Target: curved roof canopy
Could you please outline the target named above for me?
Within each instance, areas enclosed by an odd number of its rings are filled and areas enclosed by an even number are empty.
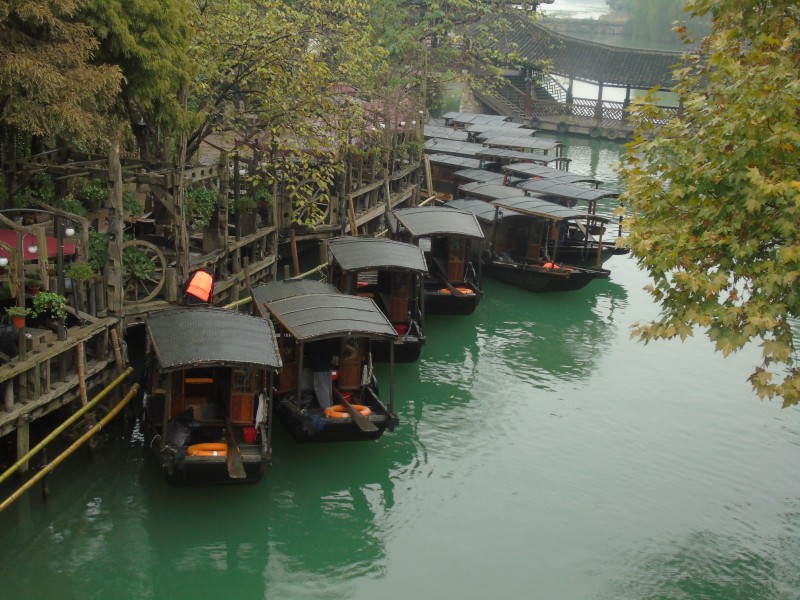
[[[257,306],[261,307],[264,303],[301,295],[305,295],[315,293],[338,293],[337,287],[329,283],[315,280],[297,279],[295,280],[288,280],[274,281],[267,284],[255,286],[252,290],[251,295]]]
[[[524,178],[542,178],[550,180],[557,180],[566,183],[587,183],[598,185],[603,182],[591,176],[586,176],[543,165],[539,165],[534,163],[511,163],[502,167],[502,171],[507,174],[519,175]],[[454,173],[457,176],[459,172]]]
[[[533,192],[540,196],[549,196],[567,200],[574,200],[593,201],[602,198],[619,196],[619,192],[612,190],[592,188],[588,188],[561,180],[537,179],[532,179],[516,184],[517,188]]]
[[[484,235],[476,218],[471,212],[451,209],[439,206],[423,206],[420,207],[397,209],[392,212],[398,221],[409,233],[414,238],[437,235],[456,235],[479,239],[483,239]]]
[[[281,298],[265,303],[265,308],[280,326],[296,339],[303,342],[329,338],[354,336],[393,340],[399,336],[389,320],[370,298],[337,293],[321,293],[303,294]],[[273,282],[263,287],[268,287],[278,282]],[[264,295],[270,295],[268,291]]]
[[[527,61],[534,68],[545,63],[549,73],[592,83],[602,82],[606,85],[639,89],[649,89],[657,85],[667,91],[676,85],[672,71],[682,58],[680,52],[615,47],[557,33],[519,14],[489,17],[472,27],[482,27],[497,19],[508,18],[511,23],[498,44],[498,49],[502,51],[513,51]]]
[[[385,269],[403,270],[422,273],[427,272],[427,267],[423,252],[420,248],[414,245],[392,240],[380,238],[356,237],[340,237],[329,240],[328,245],[329,256],[345,271],[355,271]]]
[[[147,334],[160,370],[166,372],[195,367],[226,366],[252,366],[278,370],[282,364],[272,326],[267,320],[235,311],[209,307],[194,306],[160,311],[149,314],[146,321]]]

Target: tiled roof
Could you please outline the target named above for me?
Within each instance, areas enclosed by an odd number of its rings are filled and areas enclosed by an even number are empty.
[[[607,85],[645,89],[659,85],[664,89],[670,89],[675,84],[671,69],[681,60],[680,52],[615,47],[557,33],[537,23],[532,23],[522,16],[510,15],[513,25],[505,37],[507,44],[503,49],[507,51],[513,49],[535,66],[544,61],[549,61],[548,71],[553,74],[591,82],[602,82]],[[517,48],[510,48],[513,43]]]

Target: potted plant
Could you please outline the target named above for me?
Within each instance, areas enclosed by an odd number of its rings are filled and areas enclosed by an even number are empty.
[[[33,297],[33,309],[30,314],[34,317],[45,314],[62,322],[66,319],[66,301],[65,297],[57,293],[45,291],[41,291],[40,293]]]
[[[22,306],[13,306],[5,308],[14,328],[21,329],[25,327],[25,317],[32,312],[29,308]]]

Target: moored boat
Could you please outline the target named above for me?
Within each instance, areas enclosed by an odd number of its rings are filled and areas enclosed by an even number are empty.
[[[145,382],[144,421],[148,444],[158,457],[167,482],[179,484],[204,483],[252,483],[261,479],[272,459],[272,379],[281,364],[274,332],[269,322],[250,315],[217,308],[195,306],[171,309],[151,313],[146,320],[148,355]]]
[[[429,271],[423,279],[425,314],[472,314],[483,296],[478,276],[470,257],[477,253],[484,238],[483,232],[473,213],[440,206],[421,206],[411,208],[395,209],[392,213],[394,220],[390,220],[390,227],[396,239],[413,243],[423,248]]]
[[[399,339],[393,342],[394,359],[398,362],[413,362],[418,359],[425,341],[424,320],[424,309],[422,277],[428,271],[423,251],[415,245],[382,238],[356,237],[340,237],[329,240],[328,247],[329,281],[345,294],[365,296],[372,299],[389,319],[399,335]],[[387,361],[390,354],[389,342],[377,342],[373,350],[375,360]]]
[[[398,337],[394,328],[372,299],[342,294],[332,285],[322,282],[298,280],[275,281],[252,289],[252,296],[256,313],[269,318],[275,327],[283,365],[276,388],[276,414],[297,442],[329,442],[375,440],[398,423],[394,408],[393,374],[388,384],[389,401],[386,405],[379,394],[378,383],[372,369],[372,347],[375,340],[387,343],[391,352],[393,342]],[[389,370],[393,373],[393,356],[390,351]]]
[[[603,269],[591,269],[559,261],[558,239],[561,229],[559,224],[567,220],[594,218],[596,216],[577,212],[562,206],[536,198],[521,196],[491,203],[476,199],[452,200],[447,206],[473,212],[488,234],[489,245],[481,254],[481,270],[487,277],[535,292],[566,291],[581,289],[597,278],[607,278],[610,271]],[[548,240],[555,238],[555,251],[550,255],[548,248]]]

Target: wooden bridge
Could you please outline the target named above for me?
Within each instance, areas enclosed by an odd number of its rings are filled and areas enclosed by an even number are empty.
[[[658,85],[662,91],[669,91],[675,84],[671,69],[680,61],[681,52],[619,48],[557,33],[537,23],[532,23],[522,17],[515,17],[514,26],[498,48],[504,51],[513,50],[525,60],[523,68],[506,70],[505,84],[492,94],[473,90],[476,99],[488,109],[538,129],[582,134],[613,139],[633,137],[633,128],[627,118],[626,108],[631,102],[631,95],[634,90],[649,90]],[[598,98],[576,98],[572,92],[575,80],[598,86]],[[609,88],[625,89],[625,97],[622,102],[605,100],[602,93]],[[568,81],[566,87],[552,76]],[[668,112],[679,112],[679,107],[670,107]]]

